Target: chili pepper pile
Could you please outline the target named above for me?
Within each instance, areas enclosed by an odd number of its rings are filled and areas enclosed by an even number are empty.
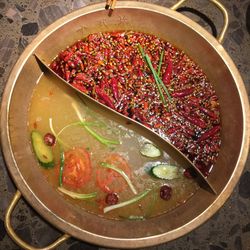
[[[95,33],[77,42],[60,53],[50,65],[51,69],[75,87],[102,103],[119,112],[134,119],[149,127],[162,136],[166,138],[192,160],[205,175],[209,174],[218,155],[221,142],[220,135],[220,123],[218,99],[212,85],[198,65],[193,61],[182,51],[153,35],[131,31],[121,32]],[[144,48],[145,52],[149,57],[156,72],[160,61],[160,55],[164,49],[164,55],[159,75],[171,95],[172,102],[164,95],[167,101],[167,106],[162,103],[153,75],[138,49],[139,44]]]

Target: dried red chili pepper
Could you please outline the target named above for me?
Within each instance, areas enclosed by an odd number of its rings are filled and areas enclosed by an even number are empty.
[[[70,58],[71,60],[72,55],[73,57],[73,52],[65,51],[63,55],[62,54],[64,62],[67,62]]]
[[[56,61],[54,61],[50,64],[50,68],[55,71],[58,69],[58,66]]]
[[[79,90],[84,93],[88,93],[88,91],[84,85],[83,86],[82,82],[77,81],[73,81],[71,84],[71,85]]]
[[[73,69],[74,68],[76,67],[73,61],[69,60],[67,63],[69,67]]]
[[[170,95],[172,95],[172,97],[176,97],[179,98],[184,97],[193,93],[194,92],[194,88],[188,88],[186,89],[178,90],[174,92]]]
[[[205,128],[207,127],[206,122],[201,119],[202,118],[191,116],[185,113],[182,113],[183,116],[191,123],[199,127],[204,129]]]
[[[218,118],[217,114],[203,107],[200,107],[200,109],[203,113],[208,115],[209,116],[214,120],[218,119]]]
[[[219,132],[220,128],[220,127],[221,126],[217,125],[208,130],[200,136],[198,140],[196,141],[200,142],[212,137],[218,132]]]
[[[69,81],[71,73],[68,69],[65,73],[65,80],[68,81]]]
[[[118,84],[118,82],[116,78],[112,78],[111,81],[111,85],[113,93],[113,95],[116,101],[120,100],[119,99]]]
[[[172,61],[168,58],[167,60],[167,64],[168,64],[167,68],[163,75],[162,80],[165,85],[169,85],[170,83],[171,77],[172,75],[173,65]]]
[[[97,95],[104,103],[105,104],[110,107],[110,108],[115,109],[115,107],[112,99],[98,86],[96,86],[95,89],[95,91]]]
[[[75,80],[81,80],[86,82],[90,82],[91,80],[89,76],[84,73],[77,73],[74,79]]]
[[[192,106],[199,107],[200,105],[201,99],[194,96],[190,96],[188,100],[188,104],[190,104]]]

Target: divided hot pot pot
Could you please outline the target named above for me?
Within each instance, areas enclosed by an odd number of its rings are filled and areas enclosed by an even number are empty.
[[[25,50],[12,70],[3,95],[1,111],[1,134],[2,150],[10,173],[18,189],[11,205],[6,215],[6,225],[9,233],[18,244],[26,249],[31,247],[18,238],[11,226],[10,220],[11,212],[21,195],[25,198],[34,209],[49,222],[65,234],[48,248],[52,248],[71,236],[87,242],[103,246],[122,248],[135,248],[155,245],[175,239],[193,230],[210,218],[225,202],[232,192],[243,170],[248,152],[249,142],[249,104],[246,92],[239,72],[221,44],[227,27],[228,20],[226,10],[217,0],[210,1],[221,10],[225,19],[225,25],[218,39],[215,38],[192,20],[175,11],[185,1],[181,0],[171,8],[166,8],[146,3],[129,1],[118,1],[112,16],[108,16],[103,3],[91,5],[75,11],[61,18],[42,31]],[[201,188],[185,203],[168,213],[144,221],[110,220],[96,216],[70,204],[48,184],[38,167],[33,167],[38,165],[31,148],[29,136],[27,130],[28,108],[34,88],[41,73],[41,70],[33,54],[37,53],[47,61],[51,61],[62,50],[68,46],[94,32],[115,31],[132,30],[153,34],[168,41],[187,53],[204,71],[213,84],[220,101],[221,123],[221,135],[222,143],[218,159],[208,179],[217,192],[217,196]]]

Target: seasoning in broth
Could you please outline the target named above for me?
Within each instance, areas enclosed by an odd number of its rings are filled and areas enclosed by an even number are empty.
[[[181,50],[153,35],[131,31],[123,31],[119,32],[102,32],[92,34],[70,46],[60,53],[50,65],[51,69],[77,89],[115,110],[147,126],[168,140],[186,155],[201,171],[205,176],[209,174],[217,158],[221,143],[220,134],[220,119],[218,98],[213,87],[200,67],[188,56]]]
[[[34,90],[30,106],[28,127],[31,134],[34,152],[41,166],[41,171],[53,187],[70,202],[91,213],[111,219],[119,219],[142,220],[170,211],[183,203],[193,195],[198,188],[195,180],[184,175],[184,169],[164,152],[139,134],[112,121],[88,109],[74,92],[51,75],[43,75]]]

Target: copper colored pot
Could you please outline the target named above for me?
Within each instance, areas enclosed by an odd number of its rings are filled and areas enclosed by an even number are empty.
[[[97,4],[80,9],[60,19],[42,31],[26,49],[20,57],[10,75],[3,95],[1,111],[1,132],[2,148],[7,165],[13,179],[19,191],[17,193],[6,216],[6,224],[8,232],[17,243],[24,248],[33,249],[17,237],[11,227],[9,219],[12,210],[21,194],[45,219],[65,233],[58,241],[46,249],[54,247],[70,235],[84,241],[103,246],[122,248],[134,248],[155,245],[175,239],[191,231],[209,219],[225,202],[232,192],[243,170],[249,147],[249,104],[243,82],[237,69],[221,44],[228,22],[226,10],[215,0],[210,0],[223,11],[225,19],[225,26],[218,40],[214,38],[199,25],[174,10],[185,0],[182,0],[170,9],[150,4],[128,1],[118,2],[116,8],[110,18],[104,8],[104,4]],[[31,149],[27,127],[28,107],[34,87],[41,72],[32,54],[37,53],[50,62],[56,54],[67,46],[91,33],[101,31],[122,30],[126,29],[140,31],[154,34],[170,42],[186,52],[204,71],[213,84],[221,103],[222,144],[218,159],[210,176],[209,180],[218,192],[216,195],[201,189],[188,201],[171,212],[145,221],[115,221],[98,217],[70,204],[49,185],[40,171]]]

